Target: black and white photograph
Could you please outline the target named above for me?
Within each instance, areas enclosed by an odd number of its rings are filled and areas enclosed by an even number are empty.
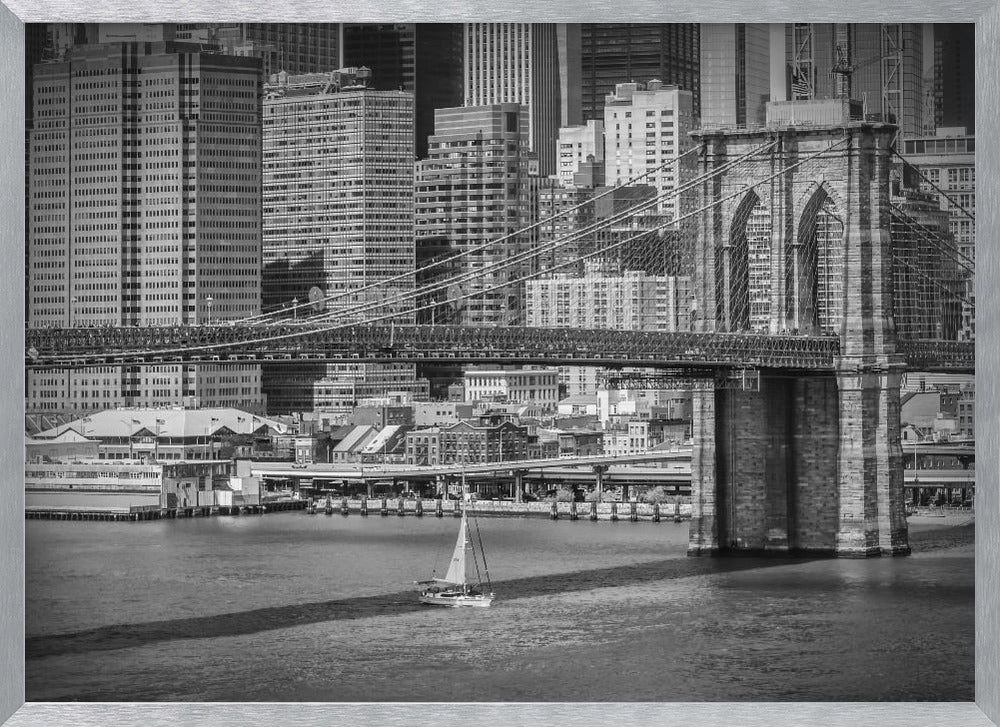
[[[975,23],[122,22],[25,24],[24,207],[24,267],[24,696],[28,702],[369,703],[972,702],[976,700],[976,27]]]

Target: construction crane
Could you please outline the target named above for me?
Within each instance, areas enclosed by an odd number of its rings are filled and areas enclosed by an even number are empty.
[[[900,51],[875,54],[856,63],[851,63],[847,53],[841,45],[836,45],[837,60],[830,72],[837,76],[836,98],[846,102],[851,99],[852,91],[851,80],[854,73],[875,63],[888,59],[896,59],[898,64],[900,57]],[[880,85],[882,89],[882,98],[888,100],[887,87],[888,81],[880,79]],[[866,93],[861,100],[863,104],[863,114],[866,118],[868,113]]]

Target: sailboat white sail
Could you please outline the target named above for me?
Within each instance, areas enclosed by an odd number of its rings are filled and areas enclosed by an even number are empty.
[[[463,506],[461,525],[459,532],[456,545],[451,558],[447,572],[444,578],[446,582],[461,586],[465,586],[467,582],[466,567],[466,554],[467,548],[471,545],[468,534],[467,514]]]
[[[418,582],[416,584],[420,590],[420,603],[431,605],[485,607],[491,605],[494,596],[492,592],[487,593],[483,591],[481,582],[478,587],[470,586],[468,574],[468,555],[471,554],[475,560],[475,549],[471,539],[468,524],[467,511],[463,505],[461,523],[456,544],[444,578]]]

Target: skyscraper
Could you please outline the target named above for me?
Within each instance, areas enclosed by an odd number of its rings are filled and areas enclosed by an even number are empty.
[[[583,120],[602,119],[605,98],[615,90],[616,84],[634,82],[643,83],[657,78],[666,85],[673,85],[692,93],[692,111],[697,118],[700,114],[699,47],[699,24],[680,23],[648,24],[616,23],[598,23],[581,25],[582,73],[583,86],[582,97]]]
[[[290,74],[321,73],[340,68],[340,25],[336,23],[223,23],[178,25],[176,32],[179,40],[187,33],[198,33],[205,27],[210,31],[208,37],[221,45],[224,52],[235,55],[261,58],[263,78],[282,71]]]
[[[343,66],[348,67],[368,67],[372,73],[369,87],[380,90],[406,90],[415,95],[416,158],[427,158],[427,138],[434,133],[434,109],[461,106],[463,99],[463,26],[459,24],[438,23],[398,24],[362,24],[344,23],[343,28]]]
[[[539,175],[544,176],[554,173],[556,165],[556,139],[562,116],[562,110],[556,27],[553,23],[467,23],[464,29],[464,106],[483,106],[505,103],[520,103],[528,112],[528,147],[537,157]]]
[[[701,126],[762,126],[765,122],[766,104],[770,96],[770,30],[767,24],[713,24],[700,25]]]
[[[454,284],[446,293],[455,310],[455,321],[467,325],[492,325],[519,324],[522,319],[523,283],[503,284],[507,281],[516,281],[531,265],[521,264],[502,270],[490,268],[527,249],[530,239],[512,234],[528,225],[528,109],[518,104],[496,104],[488,106],[439,109],[436,114],[435,135],[429,139],[429,158],[416,163],[416,238],[444,237],[456,252],[470,252],[461,263],[461,272],[489,271],[477,279]],[[503,241],[484,249],[476,250],[481,244],[507,237]]]
[[[322,311],[336,315],[338,321],[364,320],[396,312],[396,322],[413,322],[413,300],[388,301],[395,296],[405,296],[413,287],[413,95],[406,91],[381,91],[364,87],[365,75],[352,68],[329,73],[292,76],[276,73],[265,86],[264,115],[264,306],[266,313],[287,309],[294,318]],[[365,390],[371,378],[389,383],[389,390],[412,389],[415,379],[413,366],[324,366],[294,375],[300,392],[295,394],[287,371],[265,369],[264,383],[270,412],[323,408],[347,408],[355,390]],[[292,313],[293,304],[314,301],[314,305]],[[349,383],[350,396],[340,396]]]
[[[167,42],[82,45],[69,51],[65,61],[36,65],[34,73],[34,127],[30,133],[30,216],[27,229],[29,265],[28,326],[183,325],[242,318],[260,311],[260,136],[259,61],[204,53],[196,46]],[[62,392],[50,389],[55,374],[29,375],[29,407],[102,408],[118,405],[173,405],[195,403],[203,406],[260,403],[259,374],[251,367],[233,367],[221,376],[219,366],[163,366],[105,371],[100,389],[85,386],[93,371],[66,372]],[[40,375],[49,381],[42,387],[32,386]]]
[[[920,24],[891,23],[873,24],[826,24],[786,23],[786,51],[789,99],[851,99],[862,102],[866,116],[896,122],[904,136],[923,134],[924,93],[923,88],[923,30]]]
[[[936,127],[964,127],[971,136],[975,134],[975,24],[933,24],[933,59],[934,79],[933,83],[934,121]]]

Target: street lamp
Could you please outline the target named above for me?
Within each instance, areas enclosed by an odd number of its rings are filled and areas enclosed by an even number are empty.
[[[207,319],[208,325],[212,325],[212,313],[213,297],[209,294],[206,299],[207,307]]]
[[[293,313],[293,319],[297,321],[297,306],[299,301],[298,301],[297,297],[292,299]]]
[[[76,324],[76,320],[75,311],[78,300],[77,296],[72,296],[70,300],[71,304],[69,314],[70,312],[70,327],[73,328]]]

